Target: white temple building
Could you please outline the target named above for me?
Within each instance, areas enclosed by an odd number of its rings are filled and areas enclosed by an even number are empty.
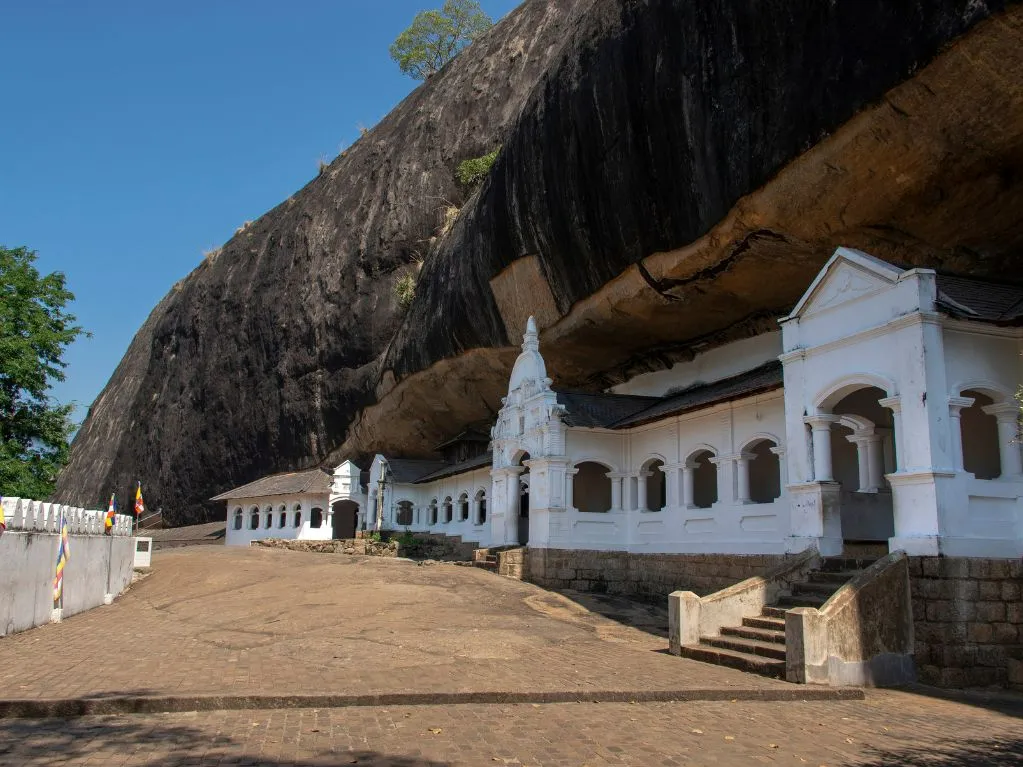
[[[548,377],[534,322],[529,323],[487,451],[486,441],[470,431],[439,447],[446,460],[419,461],[376,455],[365,482],[350,461],[337,468],[328,507],[357,509],[360,527],[441,532],[488,546],[527,544],[532,548],[616,550],[638,553],[785,554],[816,546],[824,554],[840,553],[845,542],[880,542],[913,555],[1016,557],[1023,555],[1023,480],[1017,435],[1023,289],[937,274],[927,269],[903,269],[844,247],[836,252],[777,331],[723,345],[667,370],[641,375],[603,394],[557,391]]]
[[[1023,470],[1017,435],[1023,289],[895,266],[845,247],[836,252],[777,331],[720,346],[668,370],[640,375],[603,394],[558,391],[547,375],[534,321],[530,321],[491,437],[469,430],[439,447],[435,462],[377,455],[366,473],[347,460],[330,476],[318,470],[269,477],[215,497],[228,503],[228,544],[243,544],[260,537],[324,539],[355,529],[406,529],[452,535],[487,546],[527,544],[532,548],[616,550],[638,553],[785,554],[816,545],[823,554],[840,553],[844,542],[880,542],[913,555],[1016,557],[1023,555]]]

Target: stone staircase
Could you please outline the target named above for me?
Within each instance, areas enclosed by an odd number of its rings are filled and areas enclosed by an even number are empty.
[[[820,569],[810,572],[804,581],[793,583],[788,593],[781,594],[773,605],[764,607],[760,616],[744,618],[740,626],[722,627],[719,636],[701,636],[699,644],[680,647],[682,657],[725,666],[784,680],[786,673],[785,615],[788,609],[802,606],[820,608],[838,589],[873,563],[874,559],[832,557],[822,559]]]
[[[515,545],[490,548],[478,548],[474,553],[473,565],[492,572],[521,580],[524,579],[526,564],[526,547]]]

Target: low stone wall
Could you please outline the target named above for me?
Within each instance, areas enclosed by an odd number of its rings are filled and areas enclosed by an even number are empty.
[[[931,557],[913,557],[910,561],[910,578],[915,635],[915,655],[918,677],[921,682],[946,687],[1006,685],[1023,690],[1023,560]]]
[[[782,562],[786,558],[778,555],[667,554],[638,554],[584,550],[538,549],[529,548],[527,554],[523,577],[539,585],[550,588],[568,588],[576,590],[625,595],[646,599],[666,599],[673,591],[691,591],[702,596],[730,586],[747,578],[761,575]]]
[[[254,546],[299,551],[387,557],[398,557],[398,541],[374,542],[368,538],[352,539],[340,539],[321,541],[309,541],[271,538],[252,541],[250,545]]]

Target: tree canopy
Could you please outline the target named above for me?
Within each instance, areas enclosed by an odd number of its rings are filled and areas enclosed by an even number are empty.
[[[75,297],[66,289],[64,274],[57,272],[42,276],[35,267],[36,253],[23,247],[11,249],[0,246],[0,494],[42,499],[52,493],[57,474],[67,461],[70,435],[75,427],[70,418],[73,406],[54,403],[47,394],[52,382],[64,380],[64,351],[84,331],[76,324],[76,318],[64,309]]]
[[[460,52],[494,24],[489,16],[481,9],[477,0],[446,0],[440,10],[421,11],[414,18],[410,27],[401,33],[389,49],[392,58],[404,73],[416,79],[425,80],[437,72]]]

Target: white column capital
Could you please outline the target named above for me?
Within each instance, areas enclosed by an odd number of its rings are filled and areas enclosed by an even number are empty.
[[[981,408],[986,414],[993,415],[1001,423],[1009,422],[1013,423],[1017,422],[1020,416],[1020,407],[1018,403],[1014,402],[1004,402],[985,406]]]
[[[803,422],[811,426],[812,430],[830,430],[831,425],[838,422],[841,417],[833,414],[820,413],[803,417]]]
[[[878,404],[885,408],[892,410],[893,412],[897,414],[901,412],[901,398],[897,395],[892,397],[882,398],[878,400]]]
[[[951,416],[955,419],[959,417],[962,409],[967,408],[973,405],[976,398],[956,396],[957,397],[949,397],[948,402]]]

